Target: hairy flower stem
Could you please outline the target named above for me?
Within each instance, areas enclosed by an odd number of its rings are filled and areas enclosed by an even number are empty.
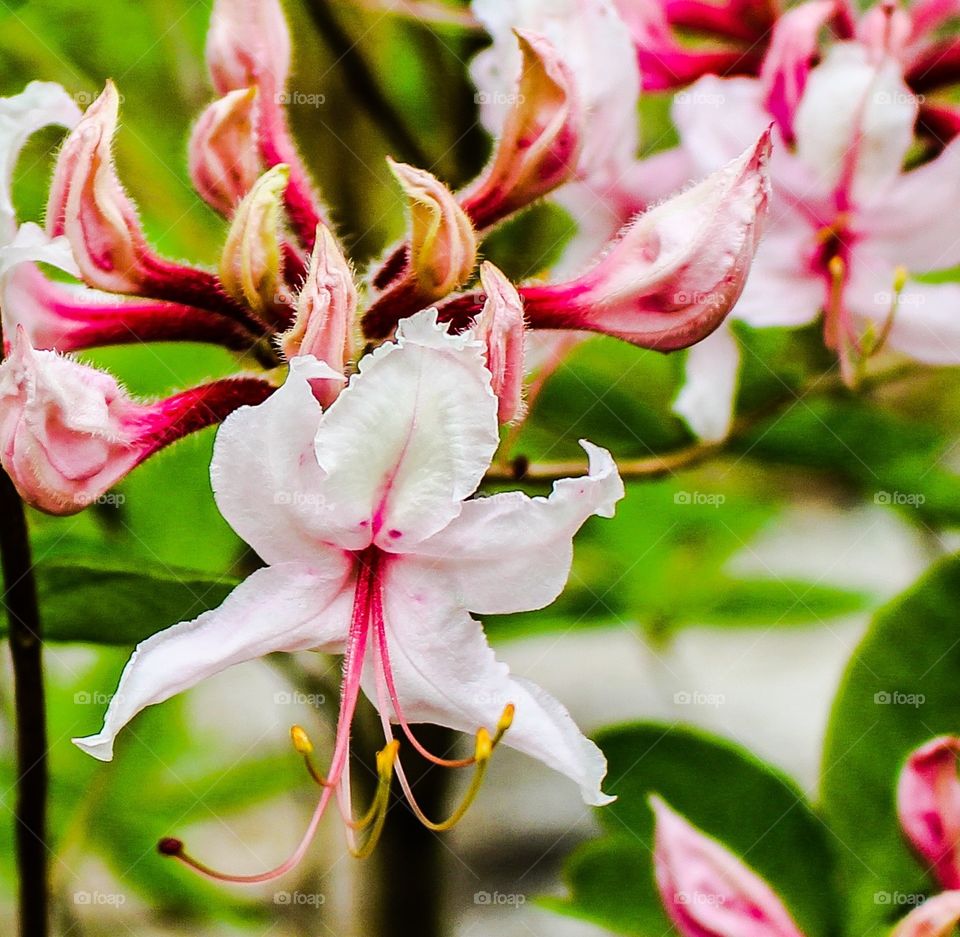
[[[46,841],[46,805],[48,781],[46,724],[42,662],[41,624],[24,506],[9,477],[0,470],[0,552],[4,583],[3,605],[6,613],[14,676],[17,765],[17,799],[14,817],[19,877],[19,937],[47,937],[49,930],[48,905],[48,847]]]

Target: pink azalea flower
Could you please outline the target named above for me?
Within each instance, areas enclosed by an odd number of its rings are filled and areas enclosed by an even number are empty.
[[[289,870],[302,857],[331,798],[337,794],[350,818],[348,766],[351,722],[361,688],[379,709],[387,744],[379,760],[388,785],[395,731],[424,753],[409,723],[433,722],[478,735],[476,758],[452,762],[427,753],[437,764],[483,766],[499,738],[575,780],[588,804],[608,802],[600,787],[606,764],[600,751],[582,735],[560,703],[498,662],[470,612],[493,614],[541,608],[559,595],[570,571],[573,533],[592,515],[610,516],[624,489],[609,453],[584,442],[590,463],[589,475],[557,482],[550,497],[531,499],[517,492],[472,499],[498,444],[497,400],[492,392],[482,344],[468,335],[450,336],[429,310],[402,322],[395,340],[361,360],[359,372],[327,411],[322,411],[309,384],[336,374],[310,356],[293,359],[287,382],[265,404],[232,413],[218,434],[211,474],[218,506],[228,521],[268,564],[239,585],[220,608],[149,638],[138,647],[123,674],[100,733],[75,742],[98,759],[110,760],[116,735],[142,709],[165,699],[232,665],[275,651],[314,649],[346,655],[336,741],[316,811],[304,839],[289,860],[271,872],[255,876],[218,876],[227,881],[263,881]],[[185,855],[178,841],[165,841],[161,849],[210,872]],[[299,751],[310,752],[303,730],[293,733]],[[408,798],[416,803],[399,762],[396,771]]]
[[[897,792],[897,807],[902,829],[917,853],[929,864],[944,889],[960,889],[960,782],[957,771],[960,754],[960,739],[952,736],[939,736],[912,752],[900,775]]]
[[[960,203],[960,146],[952,143],[932,161],[907,172],[903,167],[917,115],[917,101],[904,82],[900,64],[893,54],[853,41],[831,45],[820,64],[802,78],[802,92],[793,108],[784,87],[759,78],[703,78],[674,103],[674,116],[683,145],[702,172],[722,163],[756,132],[776,117],[779,136],[786,126],[795,139],[794,151],[782,140],[771,163],[774,194],[767,234],[757,253],[751,275],[731,317],[755,326],[802,326],[822,316],[825,342],[837,353],[845,379],[855,384],[868,358],[885,347],[928,364],[960,364],[960,319],[954,314],[960,300],[957,284],[930,284],[912,277],[960,264],[960,234],[951,205]],[[702,438],[721,439],[729,429],[740,357],[735,341],[718,338],[688,359],[688,382],[675,407]],[[724,387],[726,394],[709,392],[709,386]],[[806,7],[805,12],[824,12],[818,7]]]
[[[654,862],[656,882],[665,910],[682,937],[804,937],[781,900],[765,881],[725,847],[696,828],[658,797],[652,797],[650,801],[656,820],[655,829]]]

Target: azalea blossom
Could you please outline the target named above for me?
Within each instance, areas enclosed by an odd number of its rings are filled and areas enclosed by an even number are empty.
[[[657,796],[649,798],[655,818],[654,866],[656,882],[664,908],[682,937],[804,937],[782,901],[766,882],[724,846],[695,827]]]
[[[960,891],[945,892],[931,897],[915,908],[896,925],[891,932],[891,937],[947,937],[953,932],[960,919]]]
[[[582,735],[559,702],[497,661],[472,613],[496,614],[544,607],[559,595],[570,571],[573,533],[592,515],[611,516],[624,488],[609,453],[584,441],[590,464],[587,476],[558,481],[550,497],[531,499],[517,491],[472,499],[498,444],[497,400],[492,392],[482,344],[469,334],[449,335],[432,309],[402,321],[395,339],[361,360],[359,370],[329,409],[322,412],[310,382],[336,378],[334,371],[311,356],[293,358],[286,384],[263,404],[233,412],[218,433],[211,473],[216,501],[223,515],[268,565],[240,584],[219,608],[159,633],[140,644],[124,671],[99,734],[74,741],[97,759],[110,760],[116,735],[144,707],[158,703],[230,666],[271,652],[311,649],[344,654],[344,677],[336,740],[318,804],[305,838],[288,862],[260,876],[219,876],[230,881],[262,881],[289,870],[303,854],[334,792],[350,818],[348,768],[351,722],[361,688],[379,710],[387,743],[380,761],[388,780],[396,725],[412,746],[438,764],[483,766],[500,738],[576,781],[586,802],[600,805],[611,799],[600,791],[606,763],[599,750]],[[476,757],[456,762],[430,755],[416,739],[411,722],[432,722],[477,735]],[[399,761],[395,769],[408,798],[419,811]],[[311,752],[301,729],[293,734],[299,751]],[[176,841],[165,841],[164,851],[186,858]]]
[[[757,253],[751,275],[731,317],[755,327],[805,325],[822,316],[825,342],[838,356],[844,379],[855,385],[870,358],[886,348],[927,364],[960,364],[960,320],[956,315],[960,292],[955,284],[932,284],[913,277],[952,267],[960,261],[960,232],[952,205],[960,203],[960,148],[953,142],[931,161],[905,172],[904,160],[913,140],[919,104],[904,81],[901,63],[889,48],[850,41],[832,44],[821,61],[793,85],[802,89],[793,106],[791,96],[762,78],[703,78],[674,103],[674,116],[683,146],[700,172],[723,163],[760,129],[774,120],[778,139],[771,164],[774,194],[767,234]],[[675,407],[702,439],[721,439],[730,428],[740,355],[732,336],[716,337],[688,357],[687,383]],[[795,10],[822,15],[822,7]]]
[[[960,754],[960,738],[940,735],[911,753],[901,773],[897,790],[897,810],[904,833],[916,851],[930,867],[944,889],[960,889],[960,782],[957,771]]]

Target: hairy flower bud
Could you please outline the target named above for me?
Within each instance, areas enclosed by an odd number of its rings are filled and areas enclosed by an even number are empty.
[[[213,84],[220,94],[256,86],[270,96],[279,92],[286,83],[291,61],[291,48],[289,32],[279,0],[216,0],[206,41],[206,58]]]
[[[929,864],[944,889],[960,889],[960,779],[958,775],[958,759],[960,755],[960,738],[940,735],[911,753],[900,775],[897,792],[897,808],[903,832],[919,855]]]
[[[498,418],[501,423],[509,422],[521,415],[524,372],[524,347],[525,333],[522,302],[515,288],[499,269],[488,261],[481,266],[480,279],[486,298],[482,311],[477,318],[474,331],[477,339],[484,343],[487,366],[491,373],[491,386],[498,399]]]
[[[575,171],[581,142],[583,118],[576,96],[572,74],[552,44],[538,34],[518,31],[516,35],[522,54],[522,69],[512,105],[496,143],[493,159],[475,184],[461,198],[461,204],[477,229],[484,229],[544,196],[571,178]]]
[[[211,207],[226,217],[231,217],[240,201],[252,188],[260,173],[260,162],[256,126],[256,87],[230,92],[207,107],[195,125],[190,139],[188,151],[190,177],[197,191]]]
[[[352,350],[352,336],[358,302],[358,296],[351,269],[332,233],[322,224],[318,230],[305,282],[298,297],[295,323],[280,339],[281,349],[288,360],[299,355],[311,355],[329,365],[334,371],[343,372]],[[341,381],[316,379],[312,383],[315,395],[324,408],[328,407],[338,395],[343,385]]]
[[[237,207],[220,260],[220,278],[224,288],[233,298],[250,306],[256,313],[269,312],[277,303],[282,280],[282,245],[281,228],[283,199],[289,175],[287,167],[282,164],[272,168],[262,175]]]
[[[652,797],[650,802],[656,818],[654,856],[656,882],[665,910],[683,937],[804,937],[780,899],[765,881],[722,845],[702,832],[673,810],[660,797]]]
[[[686,347],[706,337],[722,322],[742,292],[758,242],[769,199],[768,159],[770,148],[769,129],[744,154],[696,185],[633,220],[610,250],[583,276],[563,284],[524,287],[520,290],[531,327],[591,330],[619,337],[643,347],[666,351]]]

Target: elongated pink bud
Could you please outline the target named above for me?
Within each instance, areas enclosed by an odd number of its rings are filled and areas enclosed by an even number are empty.
[[[499,269],[488,261],[481,265],[480,278],[486,298],[483,308],[476,320],[475,335],[485,346],[486,361],[491,374],[491,386],[498,399],[498,418],[501,423],[509,422],[520,416],[523,408],[524,352],[525,331],[522,302],[515,288]]]
[[[283,257],[282,208],[284,194],[289,178],[288,168],[282,163],[269,170],[260,177],[238,206],[230,228],[220,260],[220,279],[226,292],[239,302],[246,304],[259,315],[268,320],[275,317],[275,310],[283,301],[281,294]]]
[[[725,318],[741,294],[762,229],[770,194],[767,166],[770,149],[769,129],[743,155],[694,186],[642,215],[629,225],[606,255],[580,278],[563,284],[523,287],[520,291],[530,327],[587,330],[613,335],[646,348],[668,351],[690,346],[710,334]]]
[[[649,799],[655,815],[654,861],[656,882],[665,910],[682,937],[804,937],[780,899],[765,881],[722,845],[702,832],[673,810],[659,796]]]
[[[90,505],[152,453],[187,434],[220,421],[240,405],[261,403],[274,388],[263,380],[251,378],[218,381],[149,405],[133,401],[110,374],[50,351],[34,350],[22,329],[18,330],[10,356],[0,366],[0,461],[26,502],[52,514],[72,514]]]
[[[280,91],[286,83],[291,61],[291,45],[289,32],[281,6],[277,0],[215,0],[206,43],[206,56],[208,68],[215,88],[221,94],[257,86],[270,96]]]
[[[897,792],[897,808],[902,830],[915,850],[931,868],[944,889],[960,889],[960,780],[958,776],[958,760],[960,756],[960,737],[942,736],[933,739],[911,753],[900,775]]]
[[[351,268],[332,233],[324,226],[319,226],[305,282],[298,297],[295,324],[280,338],[280,347],[288,360],[299,355],[312,355],[342,374],[352,353],[358,296]],[[312,384],[315,395],[323,407],[330,406],[344,385],[340,381],[317,379]]]
[[[49,236],[65,235],[82,278],[88,285],[111,292],[144,295],[223,311],[240,319],[246,316],[245,310],[227,300],[213,274],[166,260],[153,251],[143,234],[135,207],[117,177],[111,147],[118,120],[119,97],[113,84],[108,82],[102,94],[89,108],[67,139],[59,155],[49,193],[46,223]]]
[[[930,898],[917,907],[898,923],[891,932],[891,937],[949,937],[960,920],[960,891],[946,891]]]
[[[388,164],[404,191],[409,208],[410,234],[407,243],[393,253],[374,277],[374,286],[387,286],[369,307],[362,320],[364,334],[369,338],[385,338],[400,320],[426,307],[449,294],[469,278],[476,264],[478,243],[471,221],[447,187],[426,170],[395,162],[388,158]]]
[[[188,151],[190,176],[196,190],[211,207],[226,217],[231,217],[241,199],[250,191],[261,172],[256,123],[256,102],[257,92],[255,87],[230,92],[207,107],[195,125],[190,139]]]
[[[517,38],[522,54],[522,69],[513,105],[507,116],[491,162],[474,185],[461,198],[461,204],[477,229],[484,229],[544,196],[571,178],[574,174],[581,141],[583,118],[575,93],[573,77],[553,46],[543,37],[533,33],[517,31]]]

